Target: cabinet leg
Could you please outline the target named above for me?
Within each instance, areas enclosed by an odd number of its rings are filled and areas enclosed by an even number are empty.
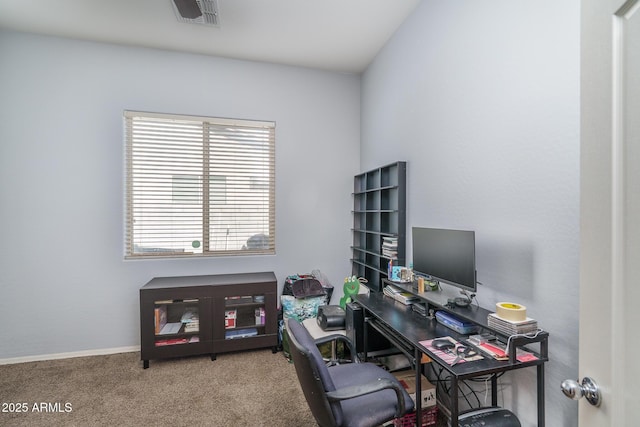
[[[211,354],[211,361],[215,361],[217,356],[216,354]]]
[[[278,352],[278,346],[273,346],[272,349],[272,353],[274,354]]]
[[[149,360],[143,360],[143,369],[148,369],[149,367]]]

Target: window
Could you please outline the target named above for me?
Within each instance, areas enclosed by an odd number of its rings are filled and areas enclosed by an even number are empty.
[[[125,254],[126,258],[170,256],[207,256],[275,253],[275,123],[124,111],[126,150],[126,183]]]

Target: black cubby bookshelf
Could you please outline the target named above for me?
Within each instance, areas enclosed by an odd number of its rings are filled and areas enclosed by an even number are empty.
[[[397,239],[397,254],[393,259],[393,265],[405,265],[406,261],[406,162],[400,161],[359,174],[354,177],[353,206],[353,215],[352,274],[367,279],[367,285],[371,290],[380,291],[382,287],[382,280],[387,277],[387,267],[391,257],[383,253],[382,246],[385,237]]]

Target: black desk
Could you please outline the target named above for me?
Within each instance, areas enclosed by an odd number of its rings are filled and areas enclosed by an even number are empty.
[[[530,367],[537,367],[537,391],[538,427],[545,427],[544,400],[544,364],[548,359],[548,333],[543,332],[534,339],[522,338],[514,338],[509,361],[498,361],[487,356],[481,360],[462,363],[451,366],[441,360],[431,351],[418,342],[449,335],[458,341],[464,341],[468,336],[459,334],[432,319],[422,317],[412,311],[410,306],[406,306],[379,292],[371,292],[370,295],[361,294],[355,296],[355,301],[362,306],[365,311],[364,342],[364,355],[365,361],[367,356],[367,342],[368,328],[372,327],[381,333],[409,358],[416,371],[416,420],[421,420],[421,383],[422,365],[420,361],[423,353],[427,355],[436,363],[443,367],[451,375],[451,426],[458,426],[458,381],[480,376],[491,375],[491,397],[493,406],[497,406],[497,373]],[[419,294],[413,292],[425,301],[428,309],[445,310],[467,320],[471,320],[486,330],[504,338],[505,343],[507,338],[491,329],[487,324],[487,315],[489,311],[474,305],[466,308],[448,308],[439,302],[441,296],[438,291]],[[533,352],[539,359],[529,362],[520,362],[516,360],[515,346],[520,346],[533,343],[540,343],[540,352]],[[411,291],[411,285],[405,288]]]

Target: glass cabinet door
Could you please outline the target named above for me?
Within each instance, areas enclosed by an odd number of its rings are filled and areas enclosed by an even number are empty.
[[[237,296],[229,296],[224,298],[225,324],[225,339],[235,339],[253,337],[265,334],[266,313],[265,310],[265,295],[239,295]]]

